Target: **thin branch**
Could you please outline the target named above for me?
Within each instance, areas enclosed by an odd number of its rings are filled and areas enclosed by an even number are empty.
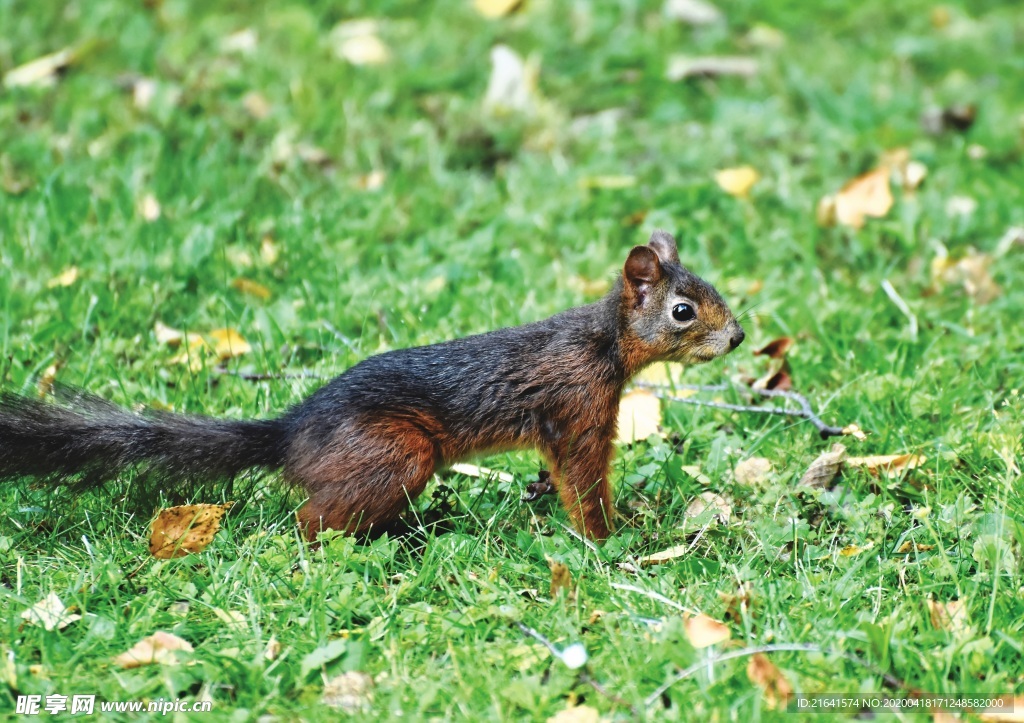
[[[314,379],[321,380],[329,378],[320,374],[307,370],[297,372],[263,373],[248,373],[231,370],[223,366],[218,366],[215,370],[220,374],[234,376],[247,381],[261,381],[287,379]]]
[[[803,418],[811,422],[823,439],[835,436],[852,435],[859,439],[863,439],[865,433],[854,424],[838,427],[825,424],[813,410],[807,398],[797,392],[773,389],[758,389],[735,386],[731,388],[738,392],[742,392],[752,396],[775,398],[779,397],[797,402],[801,409],[794,409],[787,407],[768,407],[745,405],[682,397],[664,393],[671,388],[665,385],[637,381],[636,386],[656,391],[659,398],[681,403],[723,409],[732,411],[780,415]],[[699,392],[710,392],[725,391],[731,387],[725,385],[679,385],[675,388]]]
[[[615,589],[632,592],[645,596],[667,605],[683,612],[692,613],[689,609],[659,593],[631,585],[611,582],[610,586]]]

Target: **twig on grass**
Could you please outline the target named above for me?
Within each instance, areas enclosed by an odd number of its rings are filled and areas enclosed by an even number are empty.
[[[811,422],[823,439],[835,436],[851,435],[862,440],[866,435],[857,425],[851,424],[844,427],[838,427],[825,424],[815,413],[806,397],[796,392],[773,389],[758,389],[743,387],[731,387],[738,391],[754,396],[773,398],[779,397],[796,402],[800,408],[796,409],[785,407],[765,407],[750,405],[744,405],[683,397],[666,393],[671,389],[665,385],[638,381],[635,386],[653,390],[659,398],[676,402],[742,412],[782,415],[802,418]],[[700,392],[713,392],[722,391],[731,388],[724,385],[677,385],[677,389]]]
[[[323,375],[307,370],[296,372],[281,372],[277,373],[263,372],[259,373],[255,372],[251,373],[235,371],[229,369],[224,366],[216,366],[215,371],[220,374],[234,376],[247,381],[262,381],[288,379],[315,379],[320,380],[329,378]]]

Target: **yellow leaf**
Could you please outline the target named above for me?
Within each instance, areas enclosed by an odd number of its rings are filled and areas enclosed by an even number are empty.
[[[662,421],[660,400],[652,392],[642,389],[634,389],[622,397],[618,415],[618,427],[617,440],[621,443],[626,444],[645,439],[651,435],[659,433],[659,427]]]
[[[726,193],[741,198],[748,198],[751,190],[755,183],[759,180],[760,176],[756,169],[750,166],[739,167],[720,170],[715,175],[716,182]]]
[[[12,69],[4,75],[3,84],[8,88],[34,86],[43,87],[55,84],[57,73],[72,63],[74,59],[74,51],[70,48],[66,48],[54,53],[46,55]]]
[[[46,368],[40,378],[37,385],[39,396],[44,397],[52,392],[56,376],[60,366],[60,362],[55,362]]]
[[[834,198],[834,206],[835,220],[839,223],[854,228],[862,228],[866,217],[884,217],[893,206],[893,198],[890,188],[890,166],[883,165],[850,181]]]
[[[165,344],[171,347],[178,347],[184,340],[189,346],[205,344],[200,334],[190,333],[186,334],[181,331],[168,326],[159,320],[154,324],[154,334],[158,343]]]
[[[503,17],[511,13],[522,5],[522,0],[474,0],[474,6],[478,13],[486,18],[493,19]]]
[[[600,720],[600,715],[597,709],[585,704],[569,706],[547,719],[547,723],[598,723]]]
[[[189,370],[194,372],[202,369],[205,363],[206,352],[209,351],[209,347],[205,340],[200,336],[190,333],[187,337],[187,343],[181,351],[168,361],[172,364],[183,364],[188,366]],[[168,344],[175,347],[180,341]]]
[[[223,361],[245,354],[251,351],[251,346],[235,329],[225,328],[212,331],[207,335],[212,344],[213,349],[219,359]]]
[[[21,617],[29,623],[43,627],[46,631],[61,630],[82,617],[78,614],[70,613],[56,594],[50,593],[42,600],[21,613]]]
[[[219,528],[221,519],[233,503],[229,502],[221,505],[198,504],[173,507],[162,510],[152,522],[149,546],[152,555],[160,559],[169,559],[200,552],[210,544]]]
[[[896,554],[908,554],[914,552],[922,552],[934,550],[934,545],[919,544],[909,540],[907,540],[896,550]]]
[[[779,669],[763,653],[757,653],[750,658],[747,669],[748,678],[755,684],[762,688],[767,707],[772,710],[786,706],[793,695],[793,690],[792,686]]]
[[[874,547],[874,543],[869,541],[865,546],[851,545],[845,547],[840,550],[839,554],[844,557],[849,557],[858,555]]]
[[[324,705],[352,715],[369,713],[373,697],[374,682],[372,677],[362,671],[348,671],[328,680],[324,686],[322,701]]]
[[[662,564],[686,555],[690,549],[690,545],[685,544],[674,546],[662,551],[636,559],[643,566]]]
[[[920,466],[927,460],[926,456],[913,454],[903,454],[899,455],[879,455],[859,457],[849,457],[844,460],[846,465],[856,467],[863,467],[873,475],[878,476],[879,472],[891,478],[900,476],[904,472]]]
[[[266,235],[261,239],[260,252],[260,257],[264,264],[271,266],[275,264],[279,258],[280,254],[278,247],[270,235]]]
[[[685,514],[687,518],[695,518],[700,516],[709,509],[713,511],[713,518],[722,524],[728,524],[731,517],[731,505],[722,497],[710,491],[706,491],[694,498],[686,509]]]
[[[268,300],[271,296],[271,292],[268,288],[257,282],[243,277],[238,277],[231,283],[232,287],[244,294],[256,297],[262,300]]]
[[[68,287],[75,283],[79,274],[79,270],[77,266],[70,266],[58,275],[54,277],[47,282],[47,288]]]
[[[564,563],[557,561],[550,557],[546,557],[548,562],[551,574],[550,594],[553,599],[557,599],[559,592],[565,589],[568,599],[574,598],[574,589],[573,582],[570,571]]]
[[[760,484],[766,481],[772,469],[771,463],[768,459],[757,457],[752,457],[738,463],[734,470],[734,478],[738,483],[746,485],[755,485]]]
[[[114,662],[123,668],[128,669],[151,664],[176,664],[178,651],[189,653],[193,651],[191,644],[179,637],[163,631],[159,631],[142,639],[129,650],[115,657]]]
[[[355,187],[361,190],[372,191],[376,191],[383,187],[386,178],[386,174],[383,170],[375,169],[366,174],[358,176],[354,179],[354,183]]]
[[[838,443],[833,445],[830,451],[823,453],[816,458],[801,478],[798,484],[813,487],[828,487],[838,474],[843,461],[846,456],[846,449],[844,445]]]
[[[702,613],[684,616],[684,628],[688,639],[695,648],[704,648],[730,639],[731,635],[729,628],[723,623],[713,619]]]

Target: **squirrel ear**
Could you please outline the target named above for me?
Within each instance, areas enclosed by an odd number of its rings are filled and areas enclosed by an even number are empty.
[[[669,263],[680,264],[676,240],[671,234],[661,230],[655,230],[652,234],[649,241],[648,246],[652,248],[662,262]]]
[[[648,246],[636,246],[631,251],[625,263],[623,274],[626,283],[627,293],[634,297],[638,303],[642,302],[650,288],[654,284],[661,278],[661,271],[659,259],[654,250]]]

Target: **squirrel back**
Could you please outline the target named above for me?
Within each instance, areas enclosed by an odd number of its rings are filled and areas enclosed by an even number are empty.
[[[228,478],[250,468],[283,468],[285,479],[304,488],[310,499],[298,516],[310,539],[324,528],[361,532],[391,523],[422,490],[438,468],[471,456],[508,449],[537,448],[545,456],[566,509],[580,528],[593,539],[604,539],[611,531],[611,496],[608,477],[619,399],[626,381],[648,364],[666,359],[699,364],[727,353],[743,341],[743,332],[715,288],[681,266],[673,237],[656,231],[647,245],[633,248],[612,291],[596,303],[572,309],[541,321],[431,345],[388,352],[361,361],[275,420],[231,421],[164,413],[136,414],[81,393],[59,405],[8,394],[0,397],[0,479],[27,476],[95,483],[138,465],[163,475],[193,478]]]

